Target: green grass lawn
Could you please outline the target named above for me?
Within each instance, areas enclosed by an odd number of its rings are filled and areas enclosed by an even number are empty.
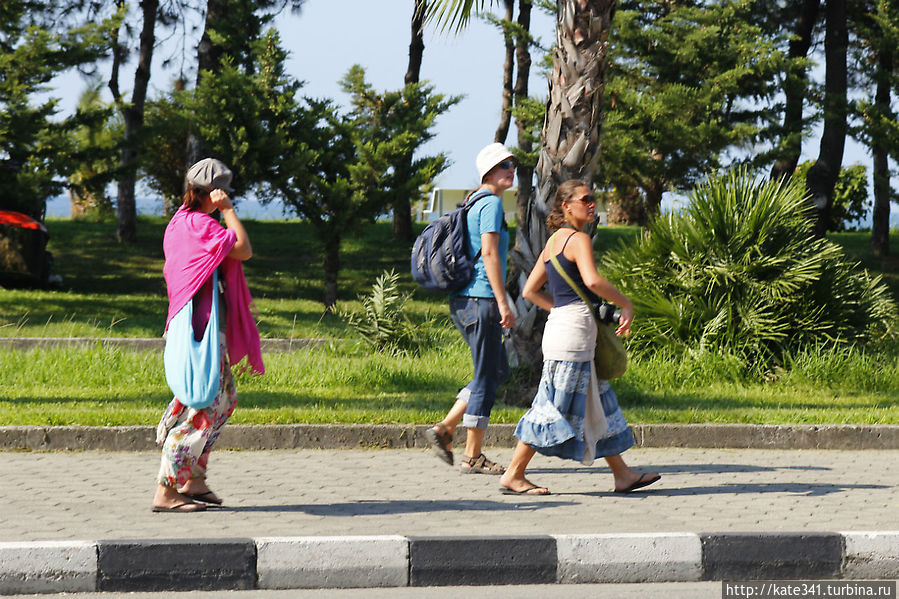
[[[299,222],[248,222],[256,256],[244,266],[259,312],[259,332],[266,337],[326,337],[335,340],[324,347],[265,357],[268,372],[262,377],[241,376],[238,384],[240,402],[233,423],[425,423],[443,416],[458,389],[472,375],[469,352],[449,322],[445,298],[421,293],[407,275],[409,244],[394,242],[389,222],[368,226],[360,236],[344,241],[339,298],[351,308],[383,270],[394,268],[403,275],[403,290],[414,294],[407,311],[414,321],[443,335],[419,357],[372,354],[338,318],[324,314],[321,258],[310,226]],[[614,385],[630,423],[699,422],[899,424],[899,341],[866,351],[808,351],[763,382],[747,380],[729,364],[711,357],[671,360],[659,355],[632,360],[627,374]],[[63,291],[0,290],[0,336],[159,337],[167,306],[161,270],[163,218],[140,218],[138,243],[130,247],[115,242],[112,225],[60,220],[48,221],[56,264],[66,283]],[[161,354],[132,352],[99,346],[87,349],[0,350],[0,424],[76,424],[95,425],[154,424],[170,396],[164,380]],[[899,270],[895,259],[875,260],[867,250],[867,233],[843,233],[831,237],[868,268],[882,275],[899,297]],[[517,382],[504,388],[492,422],[516,423],[532,396],[534,370],[517,373]],[[596,245],[599,253],[641,234],[639,227],[602,228]],[[899,232],[894,232],[892,247],[899,249]]]
[[[63,291],[0,290],[0,336],[77,337],[159,337],[162,333],[167,306],[163,270],[162,238],[166,222],[163,218],[139,218],[137,243],[129,245],[116,242],[113,225],[50,218],[47,223],[51,236],[49,249],[53,252],[58,273],[64,277]],[[335,317],[324,313],[323,261],[310,224],[294,221],[248,221],[244,222],[254,247],[254,257],[245,264],[245,273],[258,310],[260,335],[274,338],[341,337],[346,327]],[[380,223],[364,228],[362,234],[343,241],[338,297],[352,307],[358,295],[368,291],[377,276],[385,269],[393,268],[407,274],[410,244],[394,242],[390,223]],[[445,308],[443,298],[421,294],[408,306],[413,313]],[[411,277],[405,277],[405,291],[418,292]]]
[[[889,351],[874,355],[810,352],[769,382],[747,382],[714,359],[672,361],[658,356],[633,362],[624,377],[613,384],[630,423],[698,422],[899,424],[899,346]],[[232,423],[427,423],[441,418],[452,402],[457,388],[467,381],[472,371],[467,349],[459,339],[415,357],[369,353],[355,341],[336,342],[314,350],[265,356],[267,373],[262,376],[241,375],[237,384],[240,404]],[[161,354],[99,347],[84,349],[52,349],[0,352],[0,425],[153,425],[171,396],[165,384]],[[533,395],[526,384],[506,388],[493,412],[492,422],[515,423]]]

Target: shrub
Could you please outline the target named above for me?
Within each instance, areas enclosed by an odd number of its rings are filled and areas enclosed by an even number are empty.
[[[875,277],[846,259],[838,245],[814,238],[802,181],[772,182],[757,180],[745,170],[716,175],[694,190],[682,213],[667,213],[651,223],[647,235],[629,247],[621,245],[601,260],[601,271],[635,302],[636,314],[630,348],[638,353],[663,347],[680,352],[715,352],[737,356],[748,369],[761,376],[782,360],[784,355],[811,343],[841,344],[881,338],[891,333],[897,322],[897,308],[886,287]]]
[[[339,308],[337,315],[360,334],[365,343],[369,345],[376,351],[396,354],[410,352],[417,355],[428,342],[426,326],[417,326],[405,315],[404,307],[410,296],[399,293],[399,275],[391,269],[378,276],[369,296],[358,296],[363,308],[358,312]]]

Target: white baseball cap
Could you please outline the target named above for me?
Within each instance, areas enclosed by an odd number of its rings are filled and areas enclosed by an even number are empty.
[[[501,143],[496,142],[488,145],[479,152],[476,158],[476,166],[481,183],[485,175],[492,169],[501,162],[510,158],[514,159],[514,155]]]

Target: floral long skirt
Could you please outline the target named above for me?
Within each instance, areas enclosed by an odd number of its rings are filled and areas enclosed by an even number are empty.
[[[177,489],[183,487],[191,478],[205,478],[209,455],[224,426],[232,414],[237,404],[237,395],[222,334],[221,386],[212,404],[206,408],[198,410],[184,406],[176,397],[169,403],[158,425],[156,443],[162,447],[161,464],[157,480],[160,484]]]
[[[544,360],[540,384],[531,407],[522,417],[517,426],[514,435],[541,454],[591,463],[592,455],[585,461],[584,422],[587,401],[595,401],[588,392],[592,373],[591,362],[579,362]],[[607,381],[597,380],[597,384],[600,402],[607,422],[607,432],[596,442],[594,457],[602,457],[620,454],[635,444],[633,435],[619,407],[615,393]]]

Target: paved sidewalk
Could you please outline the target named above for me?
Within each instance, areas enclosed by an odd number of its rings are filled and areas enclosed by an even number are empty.
[[[590,468],[555,459],[535,456],[529,475],[534,482],[549,487],[554,494],[546,498],[502,496],[495,476],[461,474],[422,449],[225,451],[213,453],[208,483],[226,500],[226,507],[199,514],[159,514],[149,511],[159,457],[157,452],[0,452],[0,541],[39,541],[342,535],[469,536],[611,533],[728,532],[890,531],[899,529],[899,451],[648,449],[629,450],[624,456],[632,466],[660,471],[664,478],[646,491],[626,496],[612,493],[612,479],[603,461]],[[512,450],[490,448],[490,457],[506,463]]]
[[[626,453],[631,465],[663,473],[661,482],[631,496],[611,493],[612,479],[605,467],[590,468],[538,456],[532,464],[530,479],[554,491],[546,497],[500,495],[497,476],[460,474],[420,448],[401,449],[222,451],[214,454],[209,481],[228,506],[195,514],[157,514],[150,511],[158,452],[0,452],[0,594],[41,592],[223,590],[570,583],[622,583],[779,580],[899,579],[898,499],[894,482],[899,471],[898,450],[635,449]],[[489,448],[491,456],[505,463],[512,450]]]

